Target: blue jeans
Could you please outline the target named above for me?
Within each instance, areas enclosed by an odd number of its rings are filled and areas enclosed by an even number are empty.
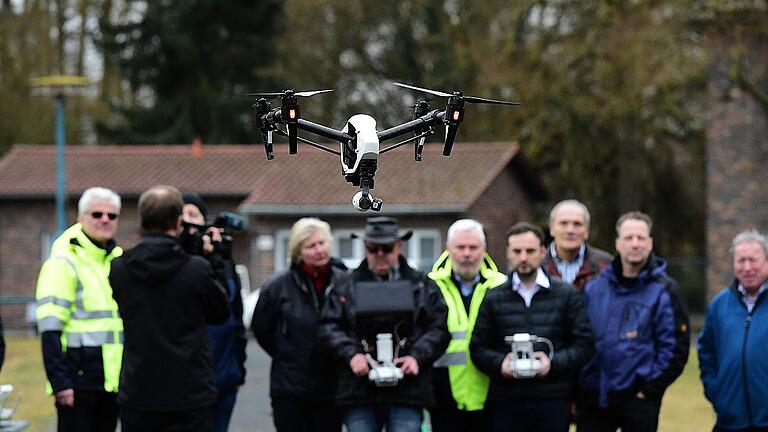
[[[410,406],[385,404],[377,404],[375,405],[367,405],[355,406],[343,408],[342,414],[343,420],[349,432],[380,432],[385,425],[387,432],[419,432],[422,421],[422,409]]]
[[[219,393],[217,401],[214,407],[214,428],[215,432],[227,432],[235,403],[237,394],[237,389],[232,390],[224,393]]]

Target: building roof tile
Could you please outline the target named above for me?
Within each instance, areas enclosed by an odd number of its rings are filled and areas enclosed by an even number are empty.
[[[286,145],[275,145],[275,160],[267,161],[261,145],[206,145],[200,155],[188,145],[141,145],[137,146],[71,146],[67,148],[66,158],[68,194],[78,195],[88,187],[98,185],[110,188],[124,195],[135,196],[155,184],[171,184],[182,190],[194,190],[206,196],[240,196],[244,198],[242,208],[253,210],[275,206],[347,205],[358,188],[344,181],[337,157],[307,146],[300,146],[298,156],[289,155]],[[435,143],[425,145],[423,162],[414,162],[412,146],[405,146],[380,156],[372,194],[384,200],[385,205],[466,207],[472,204],[518,153],[518,145],[513,143],[456,143],[451,157],[441,156],[442,145]],[[48,145],[16,145],[0,161],[0,198],[25,197],[51,197],[55,192],[55,147]]]

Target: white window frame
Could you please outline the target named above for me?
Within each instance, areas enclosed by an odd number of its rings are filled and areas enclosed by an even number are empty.
[[[344,264],[350,269],[355,269],[365,257],[364,245],[362,239],[364,231],[359,229],[355,230],[345,229],[339,229],[332,232],[333,240],[332,255],[341,259]],[[356,235],[358,239],[353,239],[352,244],[352,257],[341,257],[340,254],[339,239],[350,239],[352,235]]]
[[[41,262],[45,262],[50,256],[52,244],[54,240],[54,235],[50,232],[43,232],[40,239],[41,241]]]
[[[288,256],[289,252],[287,244],[290,238],[290,229],[278,229],[275,233],[274,263],[275,273],[288,269]]]
[[[364,244],[362,240],[364,233],[363,229],[339,229],[332,232],[333,240],[332,255],[341,259],[348,268],[355,269],[365,257]],[[432,238],[434,242],[434,249],[430,252],[436,260],[442,252],[442,241],[440,229],[413,229],[413,236],[405,243],[403,252],[407,259],[409,265],[414,268],[420,268],[422,254],[420,241],[425,238]],[[290,230],[286,229],[275,230],[274,265],[276,273],[287,269],[287,259],[289,251],[285,245],[290,235]],[[354,233],[359,239],[352,241],[352,257],[339,257],[339,239],[350,239]],[[434,262],[425,263],[424,269],[429,270]]]
[[[441,234],[438,229],[413,229],[413,235],[406,243],[408,263],[410,266],[417,269],[420,268],[421,260],[423,255],[421,249],[421,240],[425,238],[432,238],[434,241],[434,247],[431,252],[435,260],[439,257],[442,252],[442,245]],[[429,271],[434,263],[434,261],[427,263],[425,263],[424,270]]]

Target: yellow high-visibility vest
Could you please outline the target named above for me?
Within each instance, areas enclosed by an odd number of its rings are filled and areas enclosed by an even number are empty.
[[[447,325],[452,338],[446,352],[434,363],[434,367],[447,367],[453,396],[459,410],[474,411],[483,409],[489,386],[489,377],[478,369],[473,363],[469,354],[469,344],[479,309],[487,291],[506,282],[507,276],[498,271],[495,264],[487,253],[484,257],[480,269],[481,281],[474,287],[468,315],[460,293],[452,278],[452,263],[446,250],[437,261],[429,275],[437,284],[448,307]]]
[[[122,254],[122,249],[116,246],[109,253],[93,244],[82,230],[82,226],[78,223],[69,228],[53,243],[50,256],[41,267],[36,289],[37,307],[36,311],[38,331],[61,331],[62,348],[101,347],[104,373],[104,389],[109,392],[117,392],[123,351],[123,326],[108,278],[112,260]]]

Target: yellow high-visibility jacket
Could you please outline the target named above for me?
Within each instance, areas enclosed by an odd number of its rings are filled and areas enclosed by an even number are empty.
[[[469,344],[479,309],[487,290],[505,283],[507,279],[506,275],[498,271],[495,264],[486,252],[480,267],[480,280],[474,288],[468,314],[462,300],[461,294],[452,277],[452,263],[446,250],[438,259],[429,275],[437,284],[448,307],[447,325],[452,337],[450,344],[444,355],[434,363],[434,367],[447,367],[453,397],[459,410],[474,411],[483,409],[489,386],[489,377],[474,366],[469,354]]]
[[[51,390],[57,391],[67,388],[93,388],[98,386],[109,392],[116,392],[118,388],[123,346],[123,327],[108,279],[112,259],[122,254],[122,249],[116,246],[107,250],[98,247],[87,237],[79,223],[70,227],[53,243],[50,256],[41,267],[36,289],[37,308],[36,313],[39,332],[61,331],[61,344],[69,371],[65,373],[50,367],[49,360],[44,357]]]

